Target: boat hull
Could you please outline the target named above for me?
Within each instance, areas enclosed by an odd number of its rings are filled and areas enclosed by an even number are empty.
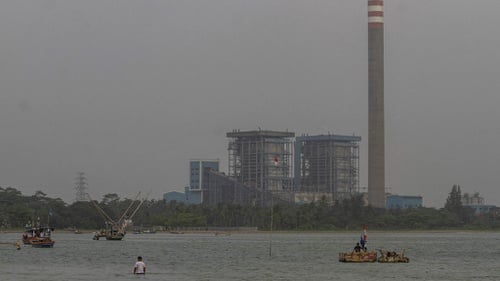
[[[31,244],[33,248],[53,248],[55,241],[52,240],[48,241],[33,241],[35,240],[31,241]]]
[[[107,235],[106,240],[116,241],[119,241],[123,239],[123,236],[108,236]]]
[[[339,253],[339,260],[340,262],[361,263],[367,263],[376,262],[377,260],[377,252],[350,252],[348,253]]]
[[[379,258],[378,261],[380,263],[409,263],[409,258],[405,257],[401,257],[397,258],[393,258],[395,259],[387,258]]]
[[[404,249],[401,254],[399,254],[393,251],[389,251],[379,250],[380,252],[380,257],[378,258],[378,262],[381,263],[409,263],[409,258],[405,256]]]

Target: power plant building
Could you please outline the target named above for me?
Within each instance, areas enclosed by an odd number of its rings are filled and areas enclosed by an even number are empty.
[[[260,191],[254,188],[243,185],[233,178],[227,176],[223,173],[218,172],[211,170],[207,170],[207,177],[204,179],[207,183],[206,188],[204,191],[203,204],[209,205],[226,204],[235,204],[247,206],[263,205],[268,205],[275,203],[280,203],[291,202],[290,199],[284,201],[283,196],[274,195],[269,191]],[[273,198],[273,200],[267,200],[263,202],[257,201],[261,198]]]
[[[329,194],[331,201],[346,199],[359,190],[359,144],[362,138],[358,136],[332,135],[319,135],[315,136],[302,136],[296,138],[294,152],[294,164],[295,188],[297,192],[313,194]]]
[[[293,138],[296,133],[290,132],[258,130],[252,131],[243,131],[235,130],[226,134],[230,138],[228,149],[228,162],[229,166],[228,175],[239,183],[249,188],[256,189],[254,201],[257,204],[264,205],[271,198],[267,198],[268,194],[293,190],[292,172]]]
[[[250,203],[257,205],[266,205],[275,195],[283,199],[292,193],[297,203],[297,193],[314,194],[313,198],[327,194],[332,202],[344,199],[359,191],[359,143],[362,137],[356,136],[334,135],[302,136],[297,138],[294,143],[295,132],[259,130],[250,131],[233,130],[225,135],[229,138],[228,151],[228,175],[218,172],[218,161],[216,166],[207,166],[201,162],[191,162],[191,170],[189,190],[193,195],[199,191],[199,201],[204,202],[203,194],[209,195],[207,203]],[[374,207],[386,208],[385,174],[384,83],[384,21],[383,0],[368,0],[368,203]]]

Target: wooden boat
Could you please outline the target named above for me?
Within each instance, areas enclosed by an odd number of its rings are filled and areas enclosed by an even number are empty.
[[[34,232],[36,231],[33,229],[26,229],[24,233],[23,231],[22,238],[23,244],[27,245],[31,245],[31,241],[35,238]]]
[[[378,249],[380,250],[381,255],[378,259],[378,262],[381,263],[409,263],[409,258],[404,255],[404,249],[401,254],[397,254],[396,252],[392,251],[386,251]]]
[[[95,231],[93,238],[93,240],[98,240],[102,237],[106,237],[106,232],[105,230],[101,230],[96,232]]]
[[[23,234],[22,239],[24,244],[30,244],[36,248],[52,248],[56,242],[51,239],[51,233],[54,231],[54,227],[35,227],[26,230]]]
[[[92,240],[99,240],[99,238],[104,237],[108,240],[114,241],[118,241],[123,239],[126,233],[126,227],[130,224],[132,219],[136,213],[142,205],[146,200],[146,198],[141,199],[138,204],[135,204],[141,192],[138,192],[135,199],[131,201],[131,202],[120,218],[117,220],[112,219],[88,194],[87,195],[89,199],[97,210],[103,217],[105,219],[106,229],[95,233]],[[133,205],[137,205],[134,210],[131,214],[129,212]]]
[[[106,239],[106,240],[119,241],[123,239],[125,235],[125,231],[120,231],[111,229],[111,230],[107,232]]]
[[[381,256],[377,258],[377,252],[375,251],[369,252],[365,246],[367,240],[366,229],[366,225],[363,225],[363,231],[360,240],[360,242],[355,245],[354,251],[350,252],[339,253],[339,262],[368,262],[391,263],[409,263],[409,258],[404,256],[404,249],[400,255],[393,251],[388,251],[377,249],[380,252]]]
[[[44,238],[40,238],[32,240],[31,243],[32,247],[37,248],[52,248],[56,242],[49,237],[42,237]]]
[[[363,228],[359,243],[356,244],[356,246],[352,252],[339,253],[339,261],[342,262],[377,262],[377,251],[368,251],[365,246],[367,239],[367,229],[366,225],[363,225]]]
[[[104,238],[107,240],[111,240],[118,241],[123,239],[125,235],[125,231],[124,230],[119,228],[119,229],[114,228],[112,225],[108,225],[108,229],[103,229],[99,231],[94,233],[93,240],[99,240],[100,238]]]
[[[339,253],[339,261],[342,262],[363,263],[377,262],[377,252],[373,252],[365,251],[356,252],[352,251],[354,252],[349,252]]]
[[[51,248],[55,245],[55,241],[51,239],[51,235],[55,228],[50,226],[50,218],[54,213],[52,209],[50,209],[48,214],[47,221],[47,226],[41,226],[40,217],[38,217],[37,222],[32,225],[30,220],[25,226],[25,230],[22,235],[22,240],[24,244],[30,244],[36,248]]]
[[[23,244],[28,245],[33,245],[34,243],[38,245],[47,245],[52,244],[52,247],[54,243],[48,243],[50,241],[54,242],[51,239],[51,234],[54,230],[54,228],[52,227],[33,227],[31,228],[27,228],[23,234],[22,233],[22,238]],[[45,241],[46,243],[40,243],[41,241]]]

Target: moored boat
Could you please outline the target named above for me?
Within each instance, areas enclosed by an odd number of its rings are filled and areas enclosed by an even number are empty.
[[[109,230],[106,236],[106,240],[110,240],[119,241],[123,239],[125,235],[125,231]]]
[[[128,207],[124,212],[121,217],[117,220],[112,219],[95,201],[90,198],[90,195],[86,194],[97,210],[103,217],[105,219],[106,229],[95,233],[92,240],[100,240],[98,239],[105,236],[106,240],[118,241],[123,239],[126,233],[126,228],[132,221],[133,216],[134,216],[144,202],[145,202],[146,198],[140,200],[133,212],[129,213],[130,210],[137,201],[140,194],[139,191],[135,199],[131,201],[130,205]]]
[[[111,225],[110,226],[109,224],[107,229],[103,229],[99,231],[94,233],[93,240],[98,240],[103,237],[107,240],[113,240],[118,241],[123,239],[125,235],[125,231],[123,230],[118,230]]]

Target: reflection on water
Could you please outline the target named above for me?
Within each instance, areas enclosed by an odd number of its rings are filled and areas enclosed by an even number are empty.
[[[92,232],[78,235],[54,232],[53,237],[56,241],[54,249],[36,249],[24,245],[20,251],[7,247],[0,247],[0,280],[135,280],[139,278],[150,280],[293,280],[469,280],[500,280],[500,272],[497,268],[500,257],[498,233],[492,232],[406,232],[402,233],[382,232],[369,233],[367,246],[371,249],[381,248],[399,250],[404,249],[410,260],[410,264],[348,264],[338,262],[338,252],[351,250],[359,238],[360,233],[275,233],[271,236],[265,233],[235,234],[228,236],[217,236],[212,233],[188,234],[128,234],[123,241],[92,240]],[[147,267],[148,275],[139,277],[131,274],[137,255],[143,256]],[[20,234],[0,233],[0,242],[19,240]],[[272,248],[272,256],[268,256],[270,244]]]

